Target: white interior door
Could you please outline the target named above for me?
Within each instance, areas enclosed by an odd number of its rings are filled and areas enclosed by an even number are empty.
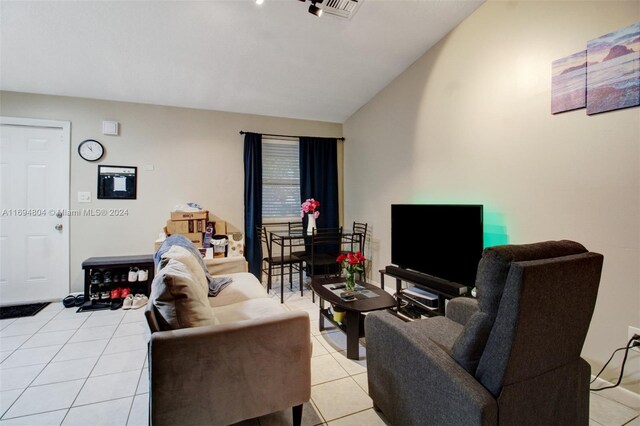
[[[70,142],[70,122],[0,117],[0,305],[4,306],[63,298],[69,291],[69,217],[67,212],[69,208]]]

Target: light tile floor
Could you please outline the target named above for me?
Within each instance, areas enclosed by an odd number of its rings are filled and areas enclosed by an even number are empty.
[[[148,366],[146,356],[146,346],[149,335],[142,309],[126,311],[102,311],[90,313],[75,313],[75,309],[65,309],[61,303],[53,303],[33,317],[5,320],[0,320],[0,426],[17,425],[148,425]],[[302,310],[310,313],[313,345],[311,401],[304,405],[303,425],[387,425],[387,419],[372,409],[372,402],[367,393],[366,350],[360,346],[360,361],[346,359],[346,339],[344,334],[336,329],[318,330],[318,304],[312,302],[310,290],[303,295],[287,288],[285,295],[285,308],[292,310]],[[590,425],[617,425],[640,426],[640,412],[607,398],[606,394],[591,393]],[[242,425],[291,425],[291,409],[246,421]],[[279,288],[274,287],[273,298],[279,298]]]

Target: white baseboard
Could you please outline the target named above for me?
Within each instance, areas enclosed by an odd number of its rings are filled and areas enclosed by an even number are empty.
[[[610,389],[606,389],[597,393],[606,398],[616,401],[635,410],[640,410],[640,394],[631,391],[621,387],[617,387]],[[598,377],[590,386],[592,388],[599,388],[612,385],[614,384]],[[591,380],[595,377],[592,375]]]

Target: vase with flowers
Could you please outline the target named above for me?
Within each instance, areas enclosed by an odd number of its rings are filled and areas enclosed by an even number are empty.
[[[339,255],[336,260],[341,266],[346,278],[346,286],[345,290],[351,292],[355,291],[355,273],[363,273],[362,264],[366,259],[364,255],[359,251],[355,252],[351,252]]]
[[[307,234],[312,234],[313,230],[316,226],[316,220],[319,216],[320,212],[316,209],[320,206],[320,203],[311,197],[301,204],[301,216],[303,219],[306,213],[308,218],[307,230]]]

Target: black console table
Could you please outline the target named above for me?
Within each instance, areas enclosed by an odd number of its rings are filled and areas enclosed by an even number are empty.
[[[403,300],[409,305],[416,308],[422,313],[429,316],[433,316],[444,315],[446,300],[467,295],[468,290],[467,286],[445,280],[425,274],[400,268],[392,265],[379,270],[381,287],[384,289],[385,274],[395,279],[396,283],[396,289],[397,311],[400,312]],[[402,281],[413,284],[416,286],[436,295],[438,298],[437,307],[428,306],[422,303],[411,295],[404,292],[402,288]]]

